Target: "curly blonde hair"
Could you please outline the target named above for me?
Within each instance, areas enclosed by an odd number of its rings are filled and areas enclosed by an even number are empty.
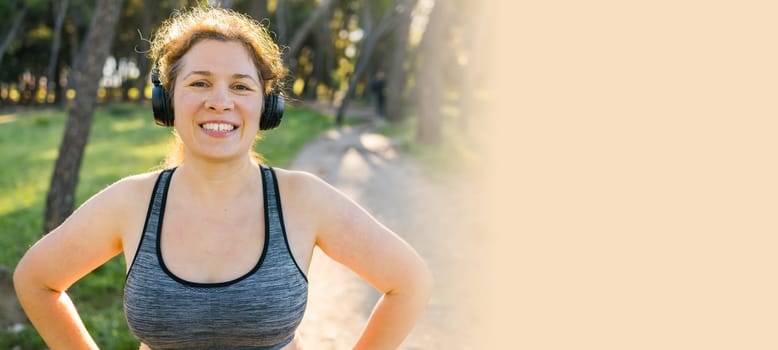
[[[229,9],[201,6],[173,12],[172,16],[163,22],[153,35],[148,56],[155,62],[160,81],[172,97],[175,92],[175,81],[181,67],[181,59],[194,45],[203,40],[216,40],[242,43],[246,48],[255,66],[265,95],[273,91],[283,91],[283,78],[286,73],[279,46],[273,41],[266,27],[248,16]],[[175,141],[162,166],[168,169],[184,163],[184,145],[176,134]],[[252,158],[260,163],[264,160],[260,155],[252,151]]]

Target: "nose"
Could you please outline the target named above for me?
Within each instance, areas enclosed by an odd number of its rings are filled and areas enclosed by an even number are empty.
[[[218,112],[229,111],[234,108],[234,102],[229,94],[228,89],[219,87],[214,87],[211,92],[207,97],[205,103],[205,107],[209,110]]]

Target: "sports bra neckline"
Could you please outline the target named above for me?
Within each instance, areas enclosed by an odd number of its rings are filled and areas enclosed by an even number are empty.
[[[268,184],[260,169],[260,176],[262,184],[262,198],[264,222],[264,232],[262,252],[255,265],[248,271],[236,278],[230,280],[218,282],[197,282],[188,280],[180,277],[170,270],[167,266],[163,257],[161,244],[162,236],[162,230],[166,208],[167,199],[169,188],[173,178],[173,174],[177,168],[176,167],[166,170],[170,174],[164,188],[162,201],[159,212],[159,221],[156,230],[156,240],[154,243],[156,247],[156,253],[160,268],[172,279],[179,283],[190,287],[201,288],[210,288],[225,287],[239,282],[249,277],[257,272],[265,259],[270,241],[270,223],[268,209]]]

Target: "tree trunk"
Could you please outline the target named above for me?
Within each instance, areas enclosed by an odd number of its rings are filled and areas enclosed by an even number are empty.
[[[77,30],[72,30],[67,37],[70,48],[71,56],[70,60],[71,64],[67,73],[66,84],[62,88],[64,98],[60,101],[61,105],[59,106],[63,107],[69,104],[69,100],[67,98],[67,91],[75,87],[73,78],[75,66],[80,60],[81,54],[79,36],[78,38]],[[77,28],[77,24],[72,22],[71,18],[71,25]]]
[[[348,87],[346,92],[337,111],[336,118],[336,125],[340,126],[343,124],[345,113],[356,90],[356,86],[367,68],[372,53],[381,37],[388,31],[397,24],[398,16],[397,10],[409,11],[409,6],[401,6],[415,0],[394,1],[390,8],[384,15],[374,30],[369,31],[363,42],[362,48],[358,54],[357,64],[353,73],[349,80]]]
[[[394,44],[390,60],[387,74],[386,103],[386,113],[388,120],[395,123],[403,120],[405,116],[408,97],[406,93],[405,95],[408,77],[408,71],[405,67],[405,63],[408,57],[409,47],[409,40],[411,21],[411,11],[407,11],[402,17],[401,21],[395,33]],[[417,4],[415,0],[408,5],[412,8]]]
[[[287,36],[288,21],[287,8],[288,7],[287,0],[277,0],[276,3],[275,15],[276,21],[276,28],[278,36],[277,38],[277,42],[282,45],[286,45],[288,43]]]
[[[312,73],[305,76],[304,81],[304,86],[303,90],[300,94],[303,99],[308,100],[314,100],[316,96],[316,85],[318,85],[317,72],[317,67],[314,62],[314,67]]]
[[[379,37],[375,37],[374,41],[364,40],[360,45],[360,55],[356,65],[359,66],[360,61],[364,66],[359,75],[355,81],[355,85],[359,83],[362,75],[366,74],[366,72],[374,70],[371,64],[371,59],[373,55],[373,52],[378,44]],[[375,26],[375,20],[373,16],[373,1],[367,1],[363,3],[362,10],[362,15],[360,21],[360,27],[364,30],[366,40],[368,38],[370,33],[373,33]],[[356,89],[349,95],[351,99],[358,99],[364,96],[366,90],[371,91],[369,89],[363,89],[361,96],[355,96]],[[361,53],[366,48],[369,43],[371,47],[368,54],[362,57]],[[386,13],[391,13],[393,7],[390,6]],[[372,72],[367,76],[373,76]]]
[[[350,101],[353,97],[358,83],[365,71],[368,65],[369,59],[380,37],[379,35],[371,35],[366,39],[364,47],[359,54],[359,57],[354,71],[351,77],[350,77],[347,90],[338,108],[336,118],[336,126],[342,126],[345,116],[345,112],[348,108]]]
[[[307,92],[304,96],[308,99],[318,99],[318,86],[325,86],[331,89],[331,83],[330,74],[335,70],[331,62],[333,54],[331,32],[329,25],[329,20],[331,17],[331,10],[317,23],[317,30],[312,31],[314,47],[310,48],[315,53],[312,58],[313,68],[310,79],[311,83],[305,85]]]
[[[55,93],[55,105],[59,107],[64,107],[67,100],[66,94],[67,92],[67,81],[62,81],[63,71],[63,65],[61,64],[55,65],[56,69],[55,76],[57,80],[56,82],[57,90]]]
[[[362,10],[362,17],[360,25],[365,33],[369,33],[373,31],[374,27],[374,22],[372,6],[372,1],[367,1],[363,3]],[[392,11],[392,8],[389,8],[387,13]]]
[[[77,93],[67,119],[59,153],[52,176],[46,203],[46,209],[43,228],[44,233],[49,232],[58,226],[68,216],[72,213],[75,201],[75,191],[78,180],[80,167],[92,122],[99,80],[102,74],[102,69],[110,50],[116,30],[116,26],[121,9],[122,0],[97,0],[91,23],[78,61],[72,75]]]
[[[49,58],[47,80],[47,88],[44,100],[47,104],[50,94],[56,93],[59,80],[56,74],[58,70],[57,68],[58,62],[59,52],[61,44],[61,34],[64,21],[68,8],[68,0],[60,0],[58,7],[56,1],[54,2],[55,16],[55,24],[53,33],[51,50]]]
[[[249,15],[255,19],[255,20],[260,21],[268,16],[268,5],[267,0],[252,0],[251,5],[249,11]]]
[[[297,55],[304,41],[318,22],[328,13],[331,6],[337,2],[337,0],[322,0],[317,7],[295,33],[288,45],[289,49],[285,58],[285,63],[289,68],[290,72],[294,72],[296,69]]]
[[[445,42],[447,13],[446,8],[446,2],[439,1],[434,4],[421,44],[422,56],[422,62],[419,70],[418,97],[419,118],[416,139],[421,144],[435,144],[440,143],[442,122],[440,113],[441,107],[441,90],[443,86],[443,72],[440,68],[443,56],[441,54],[443,49],[440,45]]]
[[[2,62],[4,54],[7,48],[15,37],[20,27],[27,12],[27,7],[23,5],[22,9],[15,16],[13,23],[12,23],[9,31],[7,32],[5,37],[0,45],[0,67],[2,67]]]
[[[70,46],[71,58],[71,72],[77,63],[79,59],[79,55],[81,51],[80,46],[81,44],[77,29],[78,27],[77,23],[76,23],[71,20],[70,23],[74,28],[68,36],[68,42]]]
[[[332,11],[330,11],[325,19],[320,22],[320,26],[321,30],[318,34],[317,39],[320,50],[319,49],[322,68],[320,72],[319,83],[324,83],[328,87],[329,91],[334,91],[334,86],[332,76],[333,72],[335,72],[335,55],[331,29],[330,28],[330,23],[332,16]]]
[[[333,12],[329,10],[325,18],[319,21],[319,30],[315,30],[314,34],[316,45],[313,52],[316,52],[314,64],[314,73],[317,77],[316,84],[326,86],[329,92],[325,97],[331,105],[334,89],[332,75],[335,70],[335,58],[334,47],[330,25]],[[317,85],[316,90],[316,98],[319,99],[319,90]]]

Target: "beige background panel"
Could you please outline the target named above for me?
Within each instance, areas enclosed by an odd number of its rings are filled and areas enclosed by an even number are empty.
[[[723,2],[683,1],[654,1],[636,5],[617,1],[571,2],[521,2],[495,1],[494,21],[496,70],[491,118],[486,123],[489,166],[485,168],[484,194],[493,204],[483,213],[491,219],[494,238],[492,324],[484,338],[495,348],[538,349],[778,349],[777,237],[778,187],[778,52],[775,45],[778,25],[774,18],[778,5],[765,1]]]

